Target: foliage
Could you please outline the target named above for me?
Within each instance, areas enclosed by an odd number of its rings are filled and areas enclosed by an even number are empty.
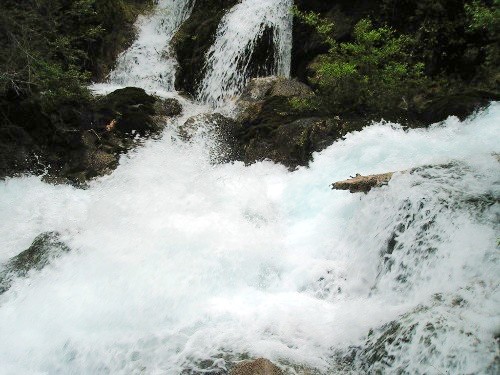
[[[44,109],[51,111],[62,103],[75,100],[85,101],[90,97],[85,85],[96,72],[104,57],[104,47],[117,33],[126,24],[131,24],[141,6],[150,1],[128,0],[2,0],[0,7],[0,95],[10,91],[22,96],[37,95]],[[115,48],[112,42],[109,48]]]
[[[478,33],[482,34],[483,38],[486,42],[482,48],[484,56],[484,60],[478,69],[478,78],[484,81],[495,81],[490,78],[496,75],[498,80],[498,68],[500,65],[500,0],[493,0],[491,6],[487,6],[482,2],[476,0],[470,4],[466,4],[465,9],[468,19],[468,30],[470,34]]]
[[[354,29],[352,41],[339,43],[332,37],[333,25],[322,19],[318,15],[311,13],[302,13],[294,10],[304,22],[315,27],[318,33],[324,37],[330,48],[327,54],[319,56],[313,65],[314,73],[310,80],[317,87],[319,95],[314,99],[320,103],[310,103],[311,106],[320,106],[330,112],[360,111],[376,113],[382,113],[400,105],[404,106],[410,96],[425,83],[422,63],[413,61],[411,53],[414,42],[408,35],[397,35],[394,30],[388,27],[375,27],[370,19],[363,19],[357,23]],[[305,103],[289,103],[297,108]]]
[[[477,0],[469,4],[465,4],[465,10],[469,18],[469,28],[473,30],[480,30],[485,31],[493,35],[498,35],[500,28],[500,0],[493,0],[492,6],[488,7],[482,2]]]
[[[498,52],[498,46],[499,0],[381,0],[381,14],[376,18],[380,22],[388,24],[400,33],[411,34],[416,43],[415,55],[425,63],[425,74],[432,78],[441,77],[448,81],[456,80],[455,84],[461,82],[466,86],[470,84],[488,86],[488,75],[491,83],[493,63],[488,61]],[[489,72],[485,74],[485,62],[489,67]]]

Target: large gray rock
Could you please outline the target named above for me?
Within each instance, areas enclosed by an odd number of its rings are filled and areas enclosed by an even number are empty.
[[[250,80],[236,104],[237,119],[240,121],[250,121],[258,116],[259,112],[263,109],[265,102],[271,98],[281,97],[282,98],[297,98],[302,99],[309,98],[314,95],[313,90],[305,84],[294,79],[272,76],[267,77],[255,78]]]

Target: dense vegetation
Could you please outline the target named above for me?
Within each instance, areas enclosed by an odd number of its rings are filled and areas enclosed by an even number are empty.
[[[14,0],[3,0],[0,6],[0,94],[10,93],[24,96],[36,94],[44,108],[51,110],[62,102],[75,99],[85,99],[87,92],[84,85],[92,78],[99,78],[106,74],[119,51],[129,43],[133,35],[132,25],[138,13],[151,1],[145,0]]]
[[[118,54],[133,41],[135,31],[133,25],[138,14],[146,9],[155,0],[1,0],[0,5],[0,176],[28,170],[39,173],[49,166],[60,169],[61,165],[75,164],[83,157],[78,153],[84,149],[81,136],[82,131],[100,126],[101,116],[96,120],[97,109],[87,87],[91,79],[102,79],[110,70]]]
[[[348,35],[339,40],[336,36],[336,24],[332,19],[312,11],[303,11],[296,8],[295,13],[299,21],[313,28],[323,41],[325,52],[315,58],[308,68],[308,80],[316,89],[318,95],[312,99],[291,102],[295,108],[314,108],[334,114],[354,112],[375,117],[393,115],[402,118],[410,111],[418,111],[423,99],[454,94],[472,89],[490,92],[493,98],[500,82],[499,70],[500,62],[500,1],[475,1],[443,0],[425,1],[405,0],[383,0],[378,7],[372,8],[357,21]]]

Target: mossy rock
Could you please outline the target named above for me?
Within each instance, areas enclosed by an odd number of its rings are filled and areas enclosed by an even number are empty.
[[[143,135],[151,131],[156,131],[157,127],[152,117],[155,113],[155,109],[154,105],[157,100],[152,96],[147,94],[143,89],[135,87],[129,87],[117,90],[99,99],[96,105],[96,111],[101,126],[108,126],[113,120],[117,122],[113,127],[118,131],[124,133],[136,132]]]

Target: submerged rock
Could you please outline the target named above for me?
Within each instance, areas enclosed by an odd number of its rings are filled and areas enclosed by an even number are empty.
[[[388,172],[388,173],[372,175],[363,176],[359,174],[349,179],[333,183],[331,186],[333,190],[348,190],[352,193],[364,192],[365,193],[369,192],[373,188],[383,186],[387,184],[394,174],[394,172]]]
[[[6,292],[10,287],[14,279],[20,277],[26,277],[31,270],[41,270],[53,260],[70,251],[70,249],[65,243],[61,241],[59,233],[55,232],[46,232],[37,236],[29,248],[11,259],[3,266],[0,269],[0,294]]]
[[[263,358],[261,358],[251,361],[245,361],[238,364],[230,370],[230,375],[283,375],[283,371],[278,367],[268,360]]]

